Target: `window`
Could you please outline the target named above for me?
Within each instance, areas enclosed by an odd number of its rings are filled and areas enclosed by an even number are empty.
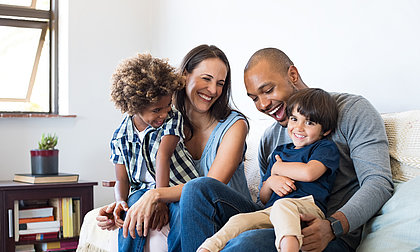
[[[9,112],[44,113],[54,114],[58,114],[57,47],[57,0],[0,0],[0,112]]]

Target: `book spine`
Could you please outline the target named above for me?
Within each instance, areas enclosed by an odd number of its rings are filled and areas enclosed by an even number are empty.
[[[20,235],[20,237],[19,241],[29,241],[40,240],[56,238],[58,237],[58,232],[48,232],[50,233],[46,233],[30,234]]]
[[[55,227],[59,228],[60,226],[59,221],[48,221],[44,222],[33,222],[31,223],[19,224],[19,230],[30,230],[46,228],[55,228]]]
[[[53,207],[43,207],[39,208],[27,209],[19,210],[19,214],[20,218],[33,218],[46,217],[53,216]]]
[[[54,216],[49,216],[49,217],[33,218],[19,218],[19,224],[23,224],[27,223],[38,222],[50,221],[54,221]]]
[[[74,234],[75,236],[79,236],[80,234],[81,223],[80,210],[80,198],[73,198],[73,203],[74,221],[73,219],[74,225]]]
[[[69,224],[69,233],[70,237],[74,237],[74,228],[73,207],[73,200],[72,198],[68,198],[68,202],[69,210],[68,208],[69,221],[68,226]]]
[[[62,198],[62,215],[63,221],[63,237],[65,238],[69,238],[70,236],[69,237],[68,220],[68,202],[67,198]]]
[[[14,234],[15,242],[18,242],[19,240],[19,208],[19,202],[20,201],[16,200],[14,202]]]

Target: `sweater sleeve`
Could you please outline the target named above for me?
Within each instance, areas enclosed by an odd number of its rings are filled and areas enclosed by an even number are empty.
[[[393,187],[390,164],[387,138],[383,121],[380,115],[372,105],[365,98],[360,98],[341,113],[341,123],[338,129],[347,141],[350,164],[352,162],[358,180],[359,188],[347,202],[338,211],[342,211],[348,220],[350,227],[350,232],[356,229],[368,221],[382,206],[392,195]]]

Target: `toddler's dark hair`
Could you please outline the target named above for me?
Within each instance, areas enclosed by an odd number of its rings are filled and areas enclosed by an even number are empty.
[[[331,130],[331,133],[334,132],[337,126],[338,114],[338,110],[336,100],[327,92],[321,89],[317,88],[305,88],[307,89],[300,90],[296,92],[290,96],[287,102],[286,112],[288,117],[292,115],[293,110],[296,106],[296,111],[305,116],[308,120],[312,121],[321,125],[323,133],[328,132],[326,131]]]
[[[166,60],[154,58],[149,54],[139,54],[135,57],[129,58],[125,60],[116,68],[115,72],[112,76],[111,97],[115,104],[123,113],[126,112],[131,115],[137,114],[146,107],[158,101],[163,96],[171,95],[176,91],[183,88],[185,84],[184,78],[176,72],[174,67],[170,66]]]

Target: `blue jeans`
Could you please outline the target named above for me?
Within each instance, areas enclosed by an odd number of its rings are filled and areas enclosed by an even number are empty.
[[[258,205],[224,184],[214,179],[207,177],[202,177],[190,181],[184,186],[180,202],[180,220],[181,240],[182,252],[194,252],[203,243],[205,239],[211,236],[219,230],[228,220],[232,216],[239,213],[256,211],[262,209]],[[229,241],[222,251],[248,251],[252,252],[261,251],[277,251],[275,247],[275,238],[274,229],[259,229],[244,232],[237,237]],[[341,240],[337,239],[329,244],[325,251],[331,252],[338,251],[355,251],[350,248]]]
[[[262,229],[252,230],[244,232],[235,238],[229,241],[226,245],[222,251],[243,251],[256,252],[260,251],[263,252],[267,252],[271,251],[276,252],[277,250],[275,247],[275,236],[274,229],[270,228],[271,229]],[[337,239],[330,242],[324,252],[351,252],[356,251],[351,248],[343,241],[339,239]]]
[[[135,232],[136,237],[134,239],[128,234],[127,238],[124,238],[123,233],[123,229],[121,228],[119,229],[118,238],[118,250],[119,252],[130,251],[143,251],[146,239],[146,237],[140,236]],[[131,195],[128,199],[127,203],[129,208],[140,199],[140,197],[149,189],[143,189],[137,191]],[[125,219],[125,212],[122,212],[121,217],[123,219]]]
[[[239,213],[256,211],[262,209],[258,205],[223,183],[215,179],[207,177],[201,177],[190,181],[184,185],[180,201],[180,220],[183,225],[180,225],[181,235],[181,240],[182,252],[196,251],[196,250],[206,238],[211,236],[221,228],[228,220],[232,216]],[[240,249],[235,251],[241,251]]]
[[[169,249],[169,251],[181,251],[180,246],[180,237],[179,225],[180,221],[179,214],[179,202],[169,204],[169,218],[170,230],[168,237],[168,249],[170,246],[173,250]],[[123,229],[121,228],[118,234],[118,249],[120,252],[127,251],[136,251],[140,252],[144,250],[145,243],[146,241],[146,237],[140,236],[136,233],[135,240],[129,234],[127,238],[123,238]],[[129,208],[140,199],[140,197],[149,189],[143,189],[138,191],[137,191],[130,196],[127,203]],[[125,212],[122,214],[122,218],[125,219]]]

